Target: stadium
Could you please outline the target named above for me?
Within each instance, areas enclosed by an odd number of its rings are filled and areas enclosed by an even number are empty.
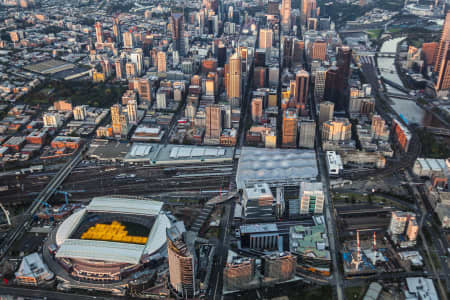
[[[49,265],[68,289],[72,287],[93,289],[97,285],[103,290],[114,290],[119,286],[125,289],[129,281],[138,279],[137,274],[144,274],[157,265],[166,255],[166,229],[172,224],[166,214],[161,211],[163,203],[142,198],[127,196],[103,196],[93,198],[88,206],[72,214],[57,228],[51,236],[48,249]]]

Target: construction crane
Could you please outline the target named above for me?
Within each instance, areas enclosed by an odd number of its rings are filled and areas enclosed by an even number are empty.
[[[9,215],[10,215],[9,211],[5,209],[5,208],[0,202],[0,207],[4,213],[7,221],[8,225],[11,226],[11,223]]]
[[[69,195],[70,197],[73,195],[68,192],[60,190],[56,190],[56,193],[62,194],[64,195],[65,203],[66,207],[69,204],[68,199]]]

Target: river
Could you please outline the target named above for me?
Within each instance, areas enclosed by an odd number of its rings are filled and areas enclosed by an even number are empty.
[[[425,118],[426,112],[412,100],[407,100],[395,97],[389,97],[392,102],[392,107],[397,113],[402,115],[411,123],[423,124]],[[398,74],[394,64],[395,58],[387,57],[378,57],[378,67],[379,67],[381,76],[402,86],[404,86]],[[406,38],[400,37],[385,41],[381,47],[380,52],[396,52],[397,46],[400,43]],[[406,95],[404,92],[390,86],[386,84],[386,90],[390,93]]]

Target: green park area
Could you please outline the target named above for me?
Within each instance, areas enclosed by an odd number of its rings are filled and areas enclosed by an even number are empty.
[[[384,196],[380,194],[348,192],[346,193],[335,193],[331,196],[333,196],[333,200],[335,204],[376,204],[381,205],[392,206],[407,210],[409,208],[400,202],[409,202],[412,204],[412,200],[404,197],[399,198],[399,196],[390,196],[388,195]],[[400,201],[395,201],[397,199]]]
[[[380,34],[382,30],[380,29],[375,29],[373,30],[369,30],[367,31],[369,38],[369,39],[373,40],[377,40],[378,39]]]
[[[116,84],[104,83],[97,83],[82,81],[49,81],[42,84],[41,86],[25,96],[22,100],[26,103],[32,105],[50,105],[55,101],[64,99],[65,100],[71,100],[73,105],[78,105],[85,104],[96,107],[109,107],[114,104],[120,102],[123,93],[127,87]]]

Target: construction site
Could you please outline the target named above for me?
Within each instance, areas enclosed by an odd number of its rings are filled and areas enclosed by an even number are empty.
[[[364,276],[387,272],[400,272],[405,270],[399,260],[399,256],[382,234],[378,234],[374,231],[355,231],[355,239],[350,240],[343,243],[342,257],[344,269],[344,274],[349,277],[356,276]]]

